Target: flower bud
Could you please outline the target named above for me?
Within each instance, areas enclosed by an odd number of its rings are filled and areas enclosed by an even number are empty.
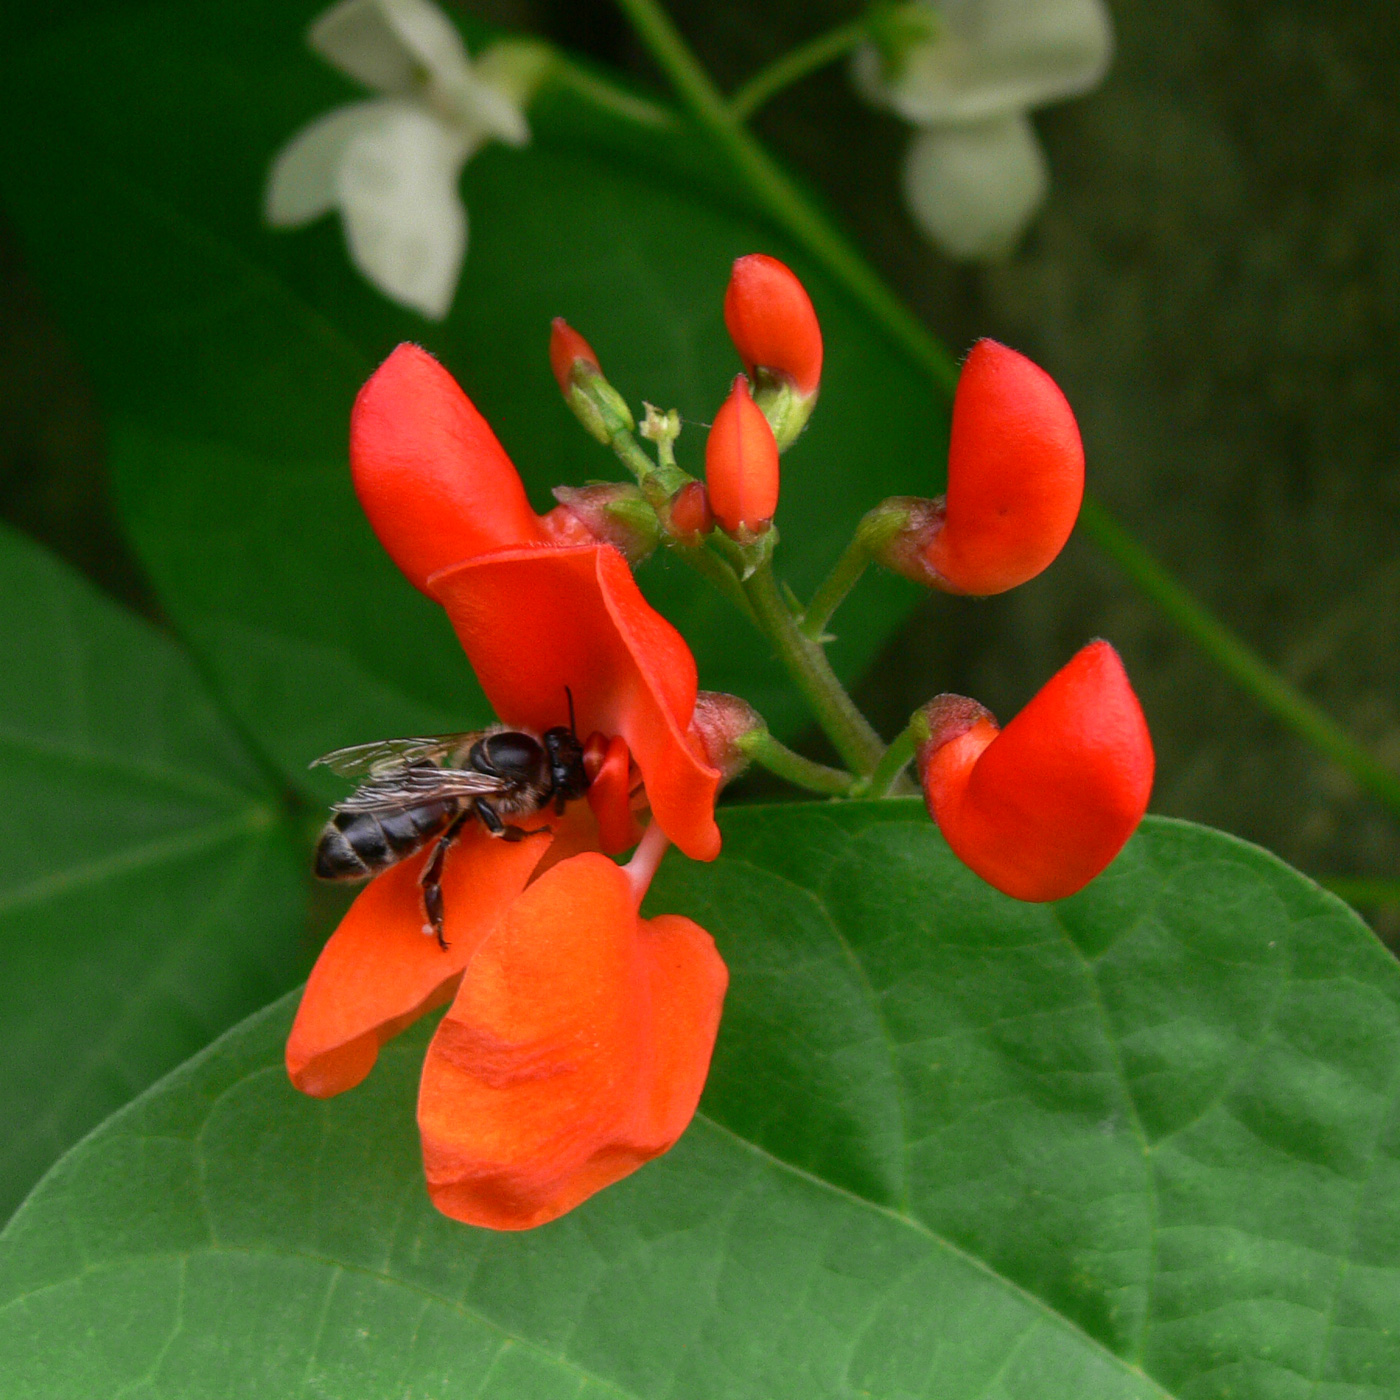
[[[551,326],[550,355],[551,367],[566,402],[589,434],[606,446],[619,431],[631,431],[635,425],[631,412],[625,401],[603,376],[596,356],[588,342],[561,317],[555,317]]]
[[[1014,898],[1035,902],[1063,899],[1082,888],[1112,861],[1144,816],[1152,784],[1155,757],[1146,723],[1116,651],[1104,640],[1087,645],[1039,691],[1023,711],[1001,732],[989,712],[964,696],[937,696],[922,712],[929,735],[917,748],[917,763],[928,810],[956,855],[987,882]]]
[[[767,733],[766,723],[756,710],[740,697],[720,692],[698,691],[691,726],[703,745],[708,765],[720,771],[722,787],[739,776],[748,765],[750,758],[742,745],[745,737],[759,731]]]
[[[932,502],[900,497],[877,508],[866,523],[882,512],[887,523],[895,506],[908,512],[902,528],[882,531],[872,551],[882,564],[905,576],[952,593],[985,596],[1005,591],[1033,578],[1053,561],[1067,541],[1078,515],[1084,488],[1084,456],[1079,432],[1071,409],[1055,382],[1028,358],[986,338],[975,344],[961,372],[953,408],[946,495]]]
[[[747,379],[737,375],[730,395],[717,413],[706,444],[706,481],[710,505],[723,530],[742,542],[754,539],[768,530],[777,504],[779,488],[779,459],[776,441],[767,420],[750,396]]]
[[[823,351],[821,332],[811,301],[799,280],[782,262],[762,254],[751,254],[735,261],[725,298],[724,317],[730,336],[754,381],[756,403],[767,418],[780,451],[786,450],[801,432],[816,402],[820,381]]]
[[[704,483],[691,480],[671,497],[667,518],[667,530],[673,537],[687,544],[697,544],[715,528],[715,518]]]
[[[561,505],[543,519],[555,540],[562,544],[604,542],[616,548],[634,568],[650,556],[660,542],[661,526],[656,514],[637,487],[629,483],[594,483],[580,488],[561,486],[554,488],[553,494]]]

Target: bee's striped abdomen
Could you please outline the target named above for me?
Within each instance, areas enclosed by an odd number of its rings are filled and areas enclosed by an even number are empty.
[[[435,802],[392,812],[337,812],[321,833],[315,853],[315,875],[323,880],[360,880],[381,872],[422,848],[431,838],[444,829],[457,809],[457,803]]]

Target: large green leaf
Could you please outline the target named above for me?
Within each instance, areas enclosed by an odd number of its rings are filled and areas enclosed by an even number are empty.
[[[38,274],[89,362],[115,426],[115,472],[121,511],[164,602],[260,743],[301,786],[309,757],[342,743],[484,718],[483,702],[442,619],[385,563],[353,500],[344,459],[348,412],[357,387],[398,340],[417,339],[444,357],[497,428],[542,509],[554,484],[621,474],[611,456],[583,435],[559,399],[545,358],[549,317],[562,313],[588,335],[628,398],[678,406],[691,424],[679,443],[683,460],[699,469],[704,432],[738,364],[723,330],[720,301],[732,258],[760,248],[790,259],[807,281],[827,332],[828,364],[820,412],[785,462],[784,569],[801,590],[814,586],[865,509],[886,493],[931,490],[946,426],[918,374],[842,294],[720,185],[700,137],[628,128],[557,92],[540,101],[530,150],[486,149],[465,172],[473,240],[453,317],[442,327],[395,308],[352,271],[335,221],[291,234],[259,224],[262,184],[272,156],[309,119],[358,94],[306,50],[302,35],[315,0],[168,2],[89,10],[15,42],[0,72],[0,188]],[[705,686],[744,693],[785,733],[800,724],[800,711],[758,638],[685,570],[660,561],[642,571],[642,583],[696,647]],[[917,595],[899,580],[876,578],[848,606],[834,659],[847,677],[866,665]],[[247,678],[282,673],[253,700]]]
[[[959,1400],[1117,1400],[1128,1397],[1377,1400],[1400,1393],[1400,970],[1346,908],[1259,850],[1186,824],[1150,821],[1110,872],[1083,894],[1056,906],[1020,906],[995,894],[956,864],[913,803],[734,810],[725,817],[726,853],[714,866],[668,864],[649,904],[696,915],[716,934],[733,975],[715,1066],[697,1122],[673,1152],[551,1226],[518,1236],[472,1231],[434,1215],[422,1191],[412,1119],[422,1029],[391,1046],[365,1086],[328,1103],[297,1098],[280,1068],[290,1000],[252,1019],[123,1112],[57,1166],[0,1240],[0,1367],[18,1398],[321,1396],[955,1397]]]
[[[237,1020],[291,984],[299,973],[304,897],[274,796],[212,707],[192,666],[167,639],[105,599],[36,546],[0,530],[0,850],[0,1065],[0,1218],[8,1215],[46,1166],[88,1129]]]

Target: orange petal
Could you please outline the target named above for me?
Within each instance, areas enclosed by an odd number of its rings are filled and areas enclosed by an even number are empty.
[[[604,749],[596,771],[592,773],[587,800],[598,824],[598,843],[604,854],[618,854],[636,845],[641,838],[642,829],[631,806],[631,757],[625,741],[617,734],[604,742]]]
[[[418,878],[430,854],[430,847],[379,875],[362,891],[322,951],[308,981],[286,1047],[286,1068],[295,1087],[315,1097],[328,1097],[353,1087],[370,1073],[380,1046],[428,1011],[450,999],[463,970],[484,937],[492,931],[550,847],[551,838],[539,835],[515,844],[496,840],[475,823],[464,830],[446,860],[443,875],[445,952],[424,930],[425,916]]]
[[[420,1089],[419,1119],[429,1193],[440,1211],[466,1223],[502,1230],[526,1229],[552,1220],[672,1146],[693,1116],[708,1068],[727,981],[726,970],[705,930],[678,915],[639,920],[626,874],[604,856],[585,853],[555,867],[530,886],[479,950],[429,1049]]]
[[[645,601],[621,555],[608,546],[508,550],[474,559],[431,578],[429,592],[443,604],[491,705],[505,723],[540,730],[568,721],[566,686],[574,695],[579,732],[623,736],[642,774],[653,814],[671,840],[689,857],[708,860],[719,854],[720,836],[712,815],[720,775],[704,761],[689,730],[697,689],[695,662],[682,636]]]

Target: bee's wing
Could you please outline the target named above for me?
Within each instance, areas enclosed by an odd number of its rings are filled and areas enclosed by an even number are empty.
[[[451,801],[503,792],[511,785],[505,779],[471,770],[425,767],[406,768],[371,780],[360,787],[348,798],[335,804],[333,810],[347,813],[392,812],[436,802]]]
[[[388,775],[414,764],[436,764],[476,741],[485,730],[436,736],[390,739],[339,749],[314,760],[309,767],[326,766],[340,776],[349,778]]]

